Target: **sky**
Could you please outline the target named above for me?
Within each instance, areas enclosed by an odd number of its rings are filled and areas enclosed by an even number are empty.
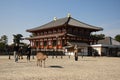
[[[24,38],[25,37],[29,37],[30,33],[25,31],[28,29],[34,28],[40,26],[53,20],[53,17],[62,18],[66,17],[68,13],[70,13],[72,17],[82,22],[99,27],[101,27],[105,30],[101,31],[95,33],[105,34],[106,36],[110,36],[114,38],[117,34],[120,34],[120,0],[0,0],[0,38],[3,34],[4,35],[8,36],[8,42],[9,44],[13,43],[13,34],[22,34]],[[27,42],[28,44],[28,40],[23,42]]]

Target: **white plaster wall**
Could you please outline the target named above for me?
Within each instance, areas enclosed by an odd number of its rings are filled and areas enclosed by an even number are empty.
[[[65,52],[65,55],[74,55],[74,53],[72,52]]]
[[[83,54],[85,56],[89,55],[88,54],[88,47],[87,49],[86,47],[82,49],[82,52],[78,52],[78,55],[82,55]],[[74,55],[74,52],[68,52],[66,48],[65,53],[65,55]]]
[[[101,55],[101,47],[96,47],[98,48],[92,48],[96,50],[97,50],[99,55]]]

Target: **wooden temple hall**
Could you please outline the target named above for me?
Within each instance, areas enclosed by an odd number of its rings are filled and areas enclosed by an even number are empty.
[[[91,33],[94,32],[103,30],[102,28],[90,25],[82,22],[73,18],[69,15],[67,17],[58,19],[55,16],[54,19],[52,21],[40,26],[30,29],[26,30],[26,31],[31,33],[35,35],[34,36],[27,38],[30,42],[31,47],[34,49],[36,49],[40,51],[48,51],[49,53],[54,51],[61,52],[64,54],[68,55],[72,55],[73,53],[73,47],[76,45],[78,49],[79,54],[83,53],[85,55],[89,55],[89,45],[95,43],[96,43],[97,40],[91,37]]]

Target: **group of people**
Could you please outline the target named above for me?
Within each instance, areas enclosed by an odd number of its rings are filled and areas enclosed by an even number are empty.
[[[18,62],[18,58],[19,60],[21,56],[21,59],[23,59],[23,55],[22,57],[23,53],[23,47],[19,47],[19,45],[17,44],[15,44],[14,49],[14,56],[15,62]],[[31,48],[30,45],[28,45],[26,51],[27,57],[27,61],[30,61],[31,52]]]
[[[18,58],[19,60],[21,55],[21,59],[23,59],[23,55],[22,57],[23,52],[23,48],[21,46],[20,48],[18,44],[17,43],[14,47],[14,56],[15,62],[18,62]],[[32,46],[28,45],[26,51],[27,57],[27,61],[30,61],[31,51],[31,47]],[[77,46],[74,46],[74,53],[75,61],[78,61],[78,51]]]

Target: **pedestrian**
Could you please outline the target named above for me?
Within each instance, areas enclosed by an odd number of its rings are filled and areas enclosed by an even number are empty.
[[[78,54],[79,53],[75,52],[75,61],[78,61]]]
[[[74,53],[75,61],[78,61],[78,52],[77,45],[75,45],[74,49]]]
[[[30,61],[31,51],[31,47],[32,46],[28,45],[27,50],[27,61]]]
[[[7,44],[5,50],[7,52],[5,53],[9,55],[9,58],[7,59],[10,59],[10,49],[8,48],[10,48]]]
[[[22,45],[19,49],[19,58],[20,60],[20,56],[22,60],[23,58],[23,48]]]
[[[11,59],[10,56],[10,47],[8,45],[7,50],[7,52],[9,56],[9,59]]]
[[[14,46],[14,56],[15,62],[18,62],[18,54],[19,46],[20,45],[16,44]]]

